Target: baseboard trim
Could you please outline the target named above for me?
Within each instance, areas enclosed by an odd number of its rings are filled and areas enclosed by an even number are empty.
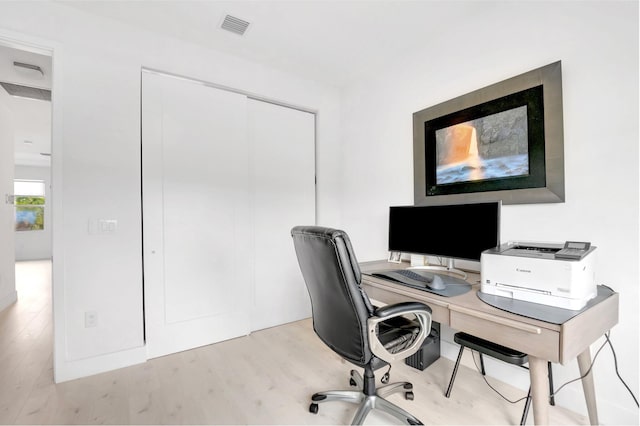
[[[54,382],[59,383],[97,374],[122,368],[137,364],[143,363],[147,361],[147,354],[145,346],[135,348],[79,360],[69,361],[59,361],[54,358]]]
[[[0,312],[17,301],[17,291],[14,290],[4,297],[0,299]]]

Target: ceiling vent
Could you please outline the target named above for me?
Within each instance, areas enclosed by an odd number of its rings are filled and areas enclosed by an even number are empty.
[[[13,84],[4,82],[0,82],[0,86],[2,86],[7,92],[10,96],[25,98],[41,100],[47,101],[51,101],[51,91],[46,89],[42,89],[31,87]]]
[[[251,23],[236,17],[230,15],[226,15],[220,27],[220,28],[233,33],[243,36]]]

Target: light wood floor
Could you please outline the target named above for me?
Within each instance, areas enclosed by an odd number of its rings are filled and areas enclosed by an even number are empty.
[[[352,404],[336,402],[321,405],[318,415],[308,413],[309,398],[316,391],[347,388],[350,365],[342,360],[317,339],[308,320],[256,332],[248,336],[148,361],[143,364],[56,385],[52,379],[52,335],[49,261],[19,262],[16,266],[18,302],[0,313],[0,423],[5,424],[349,424],[355,410]],[[441,358],[422,373],[401,363],[394,365],[391,374],[392,381],[408,380],[414,383],[415,401],[406,401],[401,394],[389,396],[389,400],[410,411],[426,424],[518,424],[524,403],[508,404],[488,388],[478,373],[464,366],[460,368],[451,400],[443,396],[453,365],[451,361]],[[588,424],[587,418],[557,407],[551,407],[550,420],[552,424]],[[494,380],[496,386],[511,399],[523,397],[523,391]],[[365,424],[394,424],[395,419],[374,411]],[[531,411],[527,423],[534,422]]]

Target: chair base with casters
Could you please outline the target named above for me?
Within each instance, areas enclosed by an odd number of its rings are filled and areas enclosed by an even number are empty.
[[[459,332],[454,335],[454,341],[460,345],[460,349],[448,387],[445,396],[449,399],[465,347],[478,352],[480,356],[480,364],[481,374],[485,376],[485,370],[483,358],[483,354],[513,365],[517,365],[524,368],[528,368],[524,365],[528,362],[528,355],[523,353],[465,333]],[[531,387],[529,387],[521,420],[519,425],[524,425],[526,421],[531,403]],[[553,395],[553,384],[551,363],[548,361],[548,369],[550,393],[550,404],[555,406],[555,401]]]
[[[357,390],[334,390],[315,393],[311,398],[312,402],[308,410],[315,414],[318,412],[318,404],[333,401],[343,401],[357,404],[359,406],[352,421],[352,425],[361,425],[364,421],[368,413],[374,408],[387,413],[393,416],[404,423],[412,425],[422,425],[423,423],[414,416],[398,406],[385,399],[385,397],[391,394],[403,392],[406,399],[410,400],[414,400],[413,385],[408,382],[400,382],[389,384],[376,388],[374,373],[370,367],[365,366],[364,374],[364,378],[355,370],[351,370],[350,385],[360,388]]]

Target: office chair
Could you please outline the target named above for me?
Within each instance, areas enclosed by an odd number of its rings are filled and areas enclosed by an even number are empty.
[[[413,399],[412,384],[407,382],[389,384],[376,389],[374,371],[416,353],[431,330],[431,308],[419,302],[405,302],[377,308],[373,306],[361,287],[361,273],[347,233],[339,230],[314,226],[297,226],[291,232],[299,265],[310,296],[314,331],[325,344],[344,359],[365,370],[363,376],[351,369],[350,385],[359,386],[359,390],[335,390],[315,393],[311,398],[310,412],[317,413],[319,404],[338,400],[360,404],[351,424],[361,425],[368,413],[375,408],[387,412],[406,424],[422,424],[417,418],[383,397],[396,392],[404,392],[405,399]],[[383,383],[388,383],[388,372],[383,377]],[[415,319],[409,320],[405,315],[412,315]]]
[[[483,354],[500,360],[504,362],[520,366],[527,369],[524,365],[528,362],[528,358],[527,354],[508,348],[463,332],[459,332],[454,335],[454,341],[460,345],[460,349],[448,387],[445,396],[449,399],[465,346],[478,352],[480,356],[480,364],[481,374],[485,376],[485,370],[483,358]],[[520,423],[520,425],[524,425],[526,421],[531,402],[531,386],[529,389]],[[548,361],[548,370],[550,393],[550,404],[555,406],[555,401],[553,395],[553,384],[551,363]]]

